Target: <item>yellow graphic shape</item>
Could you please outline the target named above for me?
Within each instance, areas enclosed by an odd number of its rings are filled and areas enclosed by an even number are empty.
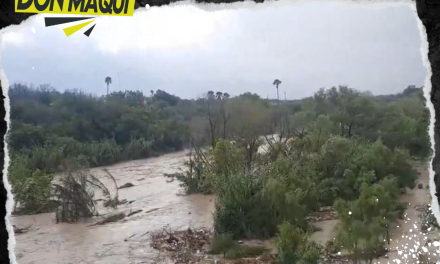
[[[14,0],[15,4],[15,12],[20,13],[40,13],[65,14],[90,15],[97,16],[95,15],[116,16],[133,16],[135,4],[136,0]],[[37,9],[35,5],[37,1],[41,6]],[[5,0],[0,0],[1,4]],[[109,11],[112,11],[110,15]]]
[[[63,30],[65,33],[67,37],[73,34],[79,30],[83,28],[89,24],[95,21],[96,20],[94,20],[87,22],[83,23],[73,26],[66,28],[63,29]]]

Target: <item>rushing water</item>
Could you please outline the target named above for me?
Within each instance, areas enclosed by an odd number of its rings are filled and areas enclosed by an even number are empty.
[[[11,218],[12,223],[18,227],[32,226],[29,232],[16,235],[16,247],[15,251],[19,264],[26,264],[49,263],[60,264],[101,263],[105,264],[138,263],[156,263],[157,252],[149,247],[149,233],[163,228],[167,226],[176,229],[191,227],[212,227],[212,213],[214,209],[214,203],[211,196],[199,195],[183,196],[178,181],[168,182],[164,175],[179,172],[185,169],[186,156],[189,151],[182,151],[153,158],[126,162],[106,167],[115,178],[119,187],[128,182],[136,186],[119,190],[119,199],[133,202],[118,206],[117,212],[128,212],[140,209],[144,211],[118,222],[94,226],[89,225],[101,219],[93,219],[87,222],[71,224],[65,223],[56,224],[54,213],[35,215],[15,216]],[[102,174],[102,168],[96,168],[91,171],[96,175]],[[100,213],[109,213],[106,209],[100,208]],[[269,140],[275,140],[277,135],[271,135]],[[111,182],[102,180],[107,186],[111,186]],[[265,151],[263,145],[260,151]]]
[[[197,195],[184,196],[178,182],[168,182],[164,174],[180,172],[184,167],[187,151],[182,151],[153,158],[122,163],[107,167],[109,171],[116,179],[118,187],[128,182],[133,183],[133,187],[119,190],[119,199],[125,199],[131,203],[120,205],[115,212],[127,212],[140,209],[144,211],[117,222],[94,226],[89,226],[101,218],[73,224],[62,223],[56,224],[54,213],[35,215],[15,216],[11,218],[13,224],[19,227],[32,226],[29,232],[15,236],[17,242],[15,251],[19,264],[43,263],[64,264],[96,263],[109,264],[156,263],[157,252],[149,247],[149,232],[155,231],[167,226],[176,229],[191,227],[211,227],[214,204],[211,196]],[[400,228],[392,229],[393,242],[391,246],[393,250],[405,243],[410,245],[416,241],[423,242],[418,238],[402,238],[402,234],[409,234],[414,227],[418,220],[413,205],[417,203],[431,203],[428,197],[429,191],[424,188],[415,190],[401,197],[407,202],[411,203],[407,211],[408,221],[400,221]],[[311,237],[316,241],[323,244],[334,237],[333,230],[337,223],[337,219],[318,223],[322,231],[316,233]],[[429,183],[429,176],[425,167],[418,166],[421,176],[418,181],[425,185]],[[379,263],[386,263],[399,255],[394,250],[389,259],[384,260]],[[102,173],[101,167],[92,170],[97,174]],[[107,213],[101,208],[100,212]]]
[[[138,160],[122,163],[107,167],[109,171],[116,179],[119,186],[128,182],[134,183],[133,187],[119,190],[119,198],[134,202],[118,206],[117,212],[123,211],[127,213],[141,208],[142,212],[129,217],[122,221],[98,226],[89,226],[91,222],[70,224],[64,223],[56,224],[54,213],[11,217],[12,223],[19,227],[33,225],[28,233],[16,235],[16,246],[15,253],[20,264],[41,263],[67,264],[92,263],[114,264],[129,263],[154,263],[157,253],[149,247],[149,232],[159,230],[167,225],[172,228],[202,227],[210,227],[212,223],[213,202],[211,197],[199,195],[184,196],[179,195],[182,191],[177,181],[167,183],[167,178],[162,174],[179,172],[184,168],[184,164],[186,152],[178,152],[150,159]],[[95,168],[95,172],[99,172],[99,168]]]

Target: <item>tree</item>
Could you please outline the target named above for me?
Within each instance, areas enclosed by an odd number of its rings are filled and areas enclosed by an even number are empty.
[[[215,93],[212,91],[208,91],[204,99],[206,102],[206,113],[208,121],[210,132],[211,144],[214,148],[217,138],[227,139],[227,124],[231,116],[228,112],[227,114],[226,104],[230,96],[228,93],[224,93],[219,91]]]
[[[111,77],[107,77],[105,78],[105,82],[107,85],[107,96],[109,93],[109,84],[113,83],[112,82],[112,81]]]
[[[177,97],[166,92],[162,90],[157,90],[154,95],[154,98],[157,100],[166,102],[167,104],[171,106],[175,106],[179,101],[180,98]]]
[[[335,122],[339,123],[341,136],[351,138],[355,132],[361,134],[368,130],[374,129],[380,120],[376,113],[376,106],[373,102],[371,97],[362,95],[362,93],[354,89],[344,86],[339,86],[338,88],[334,87],[326,91],[322,89],[315,95],[316,107],[321,114],[326,113],[331,115]]]
[[[277,91],[277,99],[279,102],[279,86],[281,83],[281,81],[277,79],[275,79],[273,83],[274,86],[275,84]]]
[[[216,139],[218,127],[218,121],[219,117],[216,104],[215,95],[213,91],[208,91],[207,95],[206,96],[207,112],[207,116],[209,124],[210,133],[211,141],[211,145],[214,149],[216,143]]]
[[[228,93],[223,93],[217,98],[219,98],[221,106],[222,117],[223,125],[222,123],[223,130],[222,137],[223,139],[227,139],[227,124],[231,117],[231,113],[227,113],[226,104],[230,96]]]
[[[384,239],[389,242],[389,227],[391,223],[396,221],[402,209],[400,205],[396,204],[399,192],[395,182],[392,178],[387,178],[375,184],[369,184],[366,178],[361,188],[361,193],[358,199],[353,201],[344,201],[340,200],[336,202],[336,208],[341,221],[338,232],[336,244],[349,251],[353,263],[359,263],[360,259],[370,263],[384,252]]]
[[[265,126],[268,121],[268,112],[264,105],[260,101],[256,101],[243,99],[239,99],[234,99],[230,100],[229,105],[230,110],[233,114],[230,119],[230,134],[232,138],[237,144],[244,151],[246,159],[246,166],[248,173],[252,173],[252,169],[258,150],[262,143],[261,136]]]
[[[276,87],[277,93],[277,100],[279,115],[279,126],[280,130],[279,133],[282,133],[283,127],[282,128],[282,123],[281,118],[282,120],[281,113],[280,103],[279,94],[279,86],[281,83],[281,81],[277,79],[276,78],[273,83],[273,85],[277,86]],[[280,138],[281,140],[281,137]]]

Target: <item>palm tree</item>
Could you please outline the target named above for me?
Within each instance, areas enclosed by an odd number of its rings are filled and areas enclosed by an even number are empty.
[[[226,100],[228,100],[230,96],[228,93],[217,92],[216,95],[217,99],[220,100],[220,105],[222,114],[223,122],[223,139],[227,139],[226,138],[227,123],[230,117],[231,116],[226,114],[225,105]]]
[[[111,77],[107,77],[105,78],[105,82],[107,85],[107,96],[109,93],[109,84],[113,83],[112,82],[112,81]]]
[[[214,97],[214,92],[212,91],[208,91],[207,95],[208,99],[213,99]]]
[[[275,79],[273,83],[274,86],[275,84],[277,91],[277,95],[278,103],[279,105],[279,91],[278,87],[281,83],[281,81],[277,79]]]
[[[281,137],[282,134],[282,130],[281,132],[282,128],[281,120],[282,116],[281,118],[281,112],[279,96],[279,88],[278,88],[281,83],[281,81],[277,79],[275,79],[273,83],[274,86],[275,84],[277,91],[277,99],[279,114],[280,130],[279,132]]]
[[[214,111],[213,112],[212,105],[214,98],[215,100],[215,95],[214,91],[211,90],[207,92],[207,102],[208,118],[210,130],[211,138],[211,144],[213,148],[215,147],[216,139],[215,140],[217,126],[217,122]]]

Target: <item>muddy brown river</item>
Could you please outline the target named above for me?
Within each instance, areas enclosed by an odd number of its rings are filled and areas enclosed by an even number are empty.
[[[165,173],[175,173],[183,170],[187,152],[183,151],[154,158],[126,162],[106,167],[115,178],[119,187],[128,182],[133,183],[133,187],[119,190],[119,199],[125,199],[132,202],[120,206],[111,212],[131,212],[142,208],[142,212],[126,218],[122,221],[95,226],[89,226],[101,218],[73,224],[63,223],[56,224],[54,213],[11,217],[11,223],[19,227],[32,226],[29,232],[15,235],[16,242],[15,253],[19,264],[79,264],[83,263],[114,264],[156,263],[158,253],[149,247],[149,234],[167,226],[174,229],[180,229],[189,227],[212,227],[213,197],[201,195],[183,196],[178,181],[168,182]],[[405,201],[412,203],[407,211],[410,216],[411,220],[402,222],[400,227],[392,231],[394,242],[393,248],[405,241],[405,236],[417,221],[413,207],[414,203],[430,203],[429,197],[429,190],[415,190],[402,197]],[[322,230],[311,236],[314,240],[323,244],[334,236],[333,229],[337,225],[337,220],[318,222]],[[421,176],[418,181],[426,185],[429,181],[429,176],[425,168],[418,166]],[[390,256],[384,263],[400,257],[395,250]],[[96,168],[92,170],[99,175],[102,168]],[[400,263],[417,263],[407,260]],[[408,241],[420,240],[412,238]],[[109,213],[101,210],[100,213]]]
[[[158,253],[149,247],[149,232],[159,230],[165,226],[173,228],[202,227],[211,227],[212,220],[213,203],[211,197],[199,195],[183,196],[182,191],[177,181],[167,183],[167,178],[162,175],[166,173],[174,173],[183,170],[186,152],[182,151],[153,158],[126,162],[106,167],[116,179],[119,186],[128,182],[134,183],[133,187],[119,190],[119,198],[134,202],[124,205],[120,205],[116,211],[130,212],[139,209],[144,211],[129,217],[122,221],[103,225],[90,227],[91,222],[70,224],[66,223],[56,224],[54,213],[11,217],[12,224],[21,227],[32,225],[29,232],[16,235],[16,246],[15,253],[19,264],[53,264],[65,264],[96,263],[109,264],[154,263]],[[100,168],[92,169],[98,173]]]

